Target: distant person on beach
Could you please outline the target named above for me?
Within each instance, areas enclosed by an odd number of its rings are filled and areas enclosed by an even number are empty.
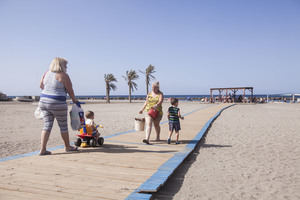
[[[240,94],[237,101],[237,102],[242,103],[243,102],[243,98]]]
[[[85,121],[86,125],[89,125],[93,130],[93,135],[91,135],[96,137],[96,141],[98,141],[98,139],[100,135],[100,134],[97,129],[96,125],[94,121],[94,112],[90,111],[87,111],[85,115],[86,116],[86,120]]]
[[[169,137],[167,141],[168,144],[172,143],[171,142],[171,137],[173,133],[174,129],[175,130],[176,136],[176,144],[180,144],[179,139],[179,132],[181,129],[180,124],[180,120],[178,119],[184,119],[184,117],[182,117],[180,113],[180,109],[178,107],[178,99],[176,98],[171,98],[170,101],[172,106],[170,107],[169,107],[168,111],[169,129]]]
[[[145,114],[146,128],[146,134],[145,132],[146,137],[143,141],[144,143],[149,144],[150,144],[149,140],[150,140],[151,131],[152,127],[152,123],[153,123],[156,131],[156,141],[160,141],[160,130],[161,130],[160,126],[160,122],[162,118],[163,113],[162,109],[162,105],[164,97],[162,92],[160,90],[159,86],[159,82],[156,82],[152,84],[152,91],[147,95],[146,100],[142,108],[139,113],[140,113],[141,115],[146,108],[147,113]],[[150,113],[155,113],[156,116],[153,119],[153,115]]]
[[[52,153],[46,150],[47,143],[51,132],[54,120],[56,118],[60,129],[61,135],[65,145],[65,152],[73,151],[77,151],[77,148],[70,145],[69,138],[67,119],[68,109],[66,101],[67,92],[74,103],[81,106],[75,97],[71,81],[67,73],[66,73],[68,61],[62,58],[57,57],[52,60],[49,70],[44,74],[40,82],[40,87],[42,90],[40,98],[39,106],[41,110],[43,115],[44,125],[41,136],[41,146],[40,155],[49,155]]]

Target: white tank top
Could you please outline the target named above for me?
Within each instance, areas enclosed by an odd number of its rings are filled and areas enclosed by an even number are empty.
[[[55,96],[66,97],[67,95],[66,90],[63,84],[57,80],[56,79],[56,73],[54,72],[48,71],[45,76],[43,81],[44,87],[43,91],[42,89],[42,94],[46,95]]]

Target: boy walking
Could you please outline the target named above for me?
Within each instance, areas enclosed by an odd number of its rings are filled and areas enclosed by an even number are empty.
[[[181,130],[179,118],[180,119],[184,120],[184,116],[183,118],[180,113],[180,109],[178,107],[178,99],[176,98],[171,98],[170,100],[172,105],[168,110],[169,128],[169,137],[167,141],[169,145],[171,142],[171,137],[173,133],[174,129],[175,130],[176,136],[176,144],[180,144],[179,139],[179,130]]]

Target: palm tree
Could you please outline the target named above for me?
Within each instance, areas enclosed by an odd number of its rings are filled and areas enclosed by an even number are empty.
[[[147,96],[149,92],[149,88],[148,90],[150,83],[150,82],[152,79],[156,79],[155,78],[152,74],[156,72],[155,69],[155,67],[154,66],[150,64],[146,69],[145,72],[141,71],[140,72],[144,74],[146,78],[146,90],[147,94],[146,94]]]
[[[139,76],[136,72],[135,70],[129,70],[131,71],[126,71],[126,76],[123,76],[123,77],[127,83],[129,87],[129,101],[131,104],[131,92],[135,91],[134,90],[134,89],[137,90],[137,85],[134,81],[133,83],[133,80],[137,80],[139,77]]]
[[[106,102],[109,103],[110,103],[110,91],[112,90],[116,90],[117,87],[116,86],[113,82],[117,82],[117,80],[114,76],[113,74],[105,74],[104,77],[106,85]]]

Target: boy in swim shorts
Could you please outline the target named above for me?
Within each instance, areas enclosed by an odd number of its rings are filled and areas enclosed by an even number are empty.
[[[184,120],[184,116],[183,118],[180,113],[180,109],[178,107],[178,99],[176,98],[171,98],[170,100],[172,105],[168,110],[169,128],[169,137],[167,141],[169,145],[171,142],[171,137],[173,133],[174,129],[175,130],[176,136],[176,144],[180,144],[179,139],[179,130],[181,130],[179,118],[180,119]]]

